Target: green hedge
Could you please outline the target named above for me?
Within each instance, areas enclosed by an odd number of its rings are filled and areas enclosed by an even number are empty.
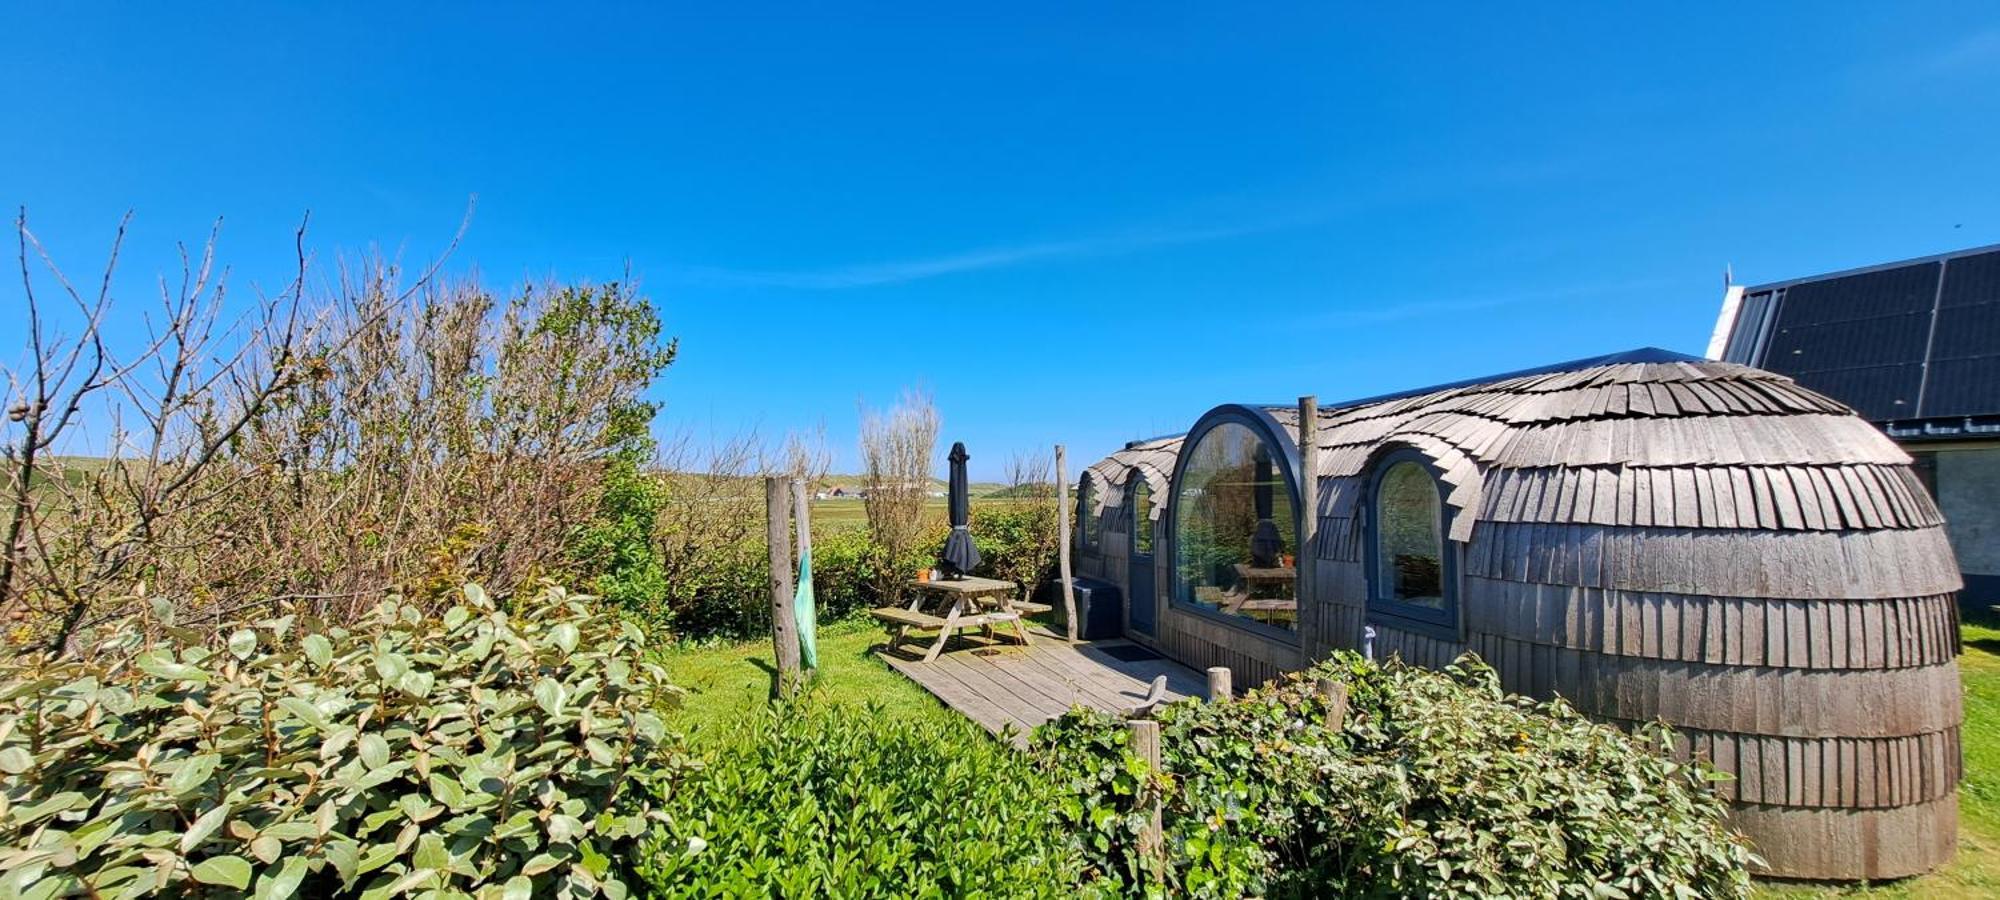
[[[1105,714],[1076,712],[1039,729],[1035,740],[1051,773],[1067,786],[1061,820],[1097,873],[1185,897],[1313,896],[1747,897],[1751,854],[1721,823],[1726,806],[1708,787],[1712,771],[1671,761],[1666,731],[1649,727],[1634,735],[1588,721],[1561,701],[1540,704],[1502,692],[1492,670],[1468,656],[1440,673],[1391,663],[1379,667],[1347,654],[1228,704],[1180,703],[1161,709],[1164,774],[1150,771],[1128,753],[1125,725]],[[1149,783],[1164,795],[1168,863],[1156,867],[1136,853],[1136,792]],[[1309,685],[1322,676],[1347,683],[1352,705],[1342,728],[1328,728],[1324,699]]]
[[[760,713],[743,736],[704,761],[701,770],[663,787],[668,823],[654,831],[637,857],[637,877],[653,895],[665,897],[1049,897],[1073,895],[1082,866],[1057,824],[1055,786],[1024,756],[962,722],[922,723],[850,706],[804,702]]]
[[[632,789],[632,778],[676,766],[659,711],[675,697],[660,668],[639,660],[639,631],[553,588],[498,610],[477,586],[466,587],[463,601],[434,618],[391,599],[351,626],[329,626],[283,617],[236,625],[177,628],[166,608],[109,626],[110,638],[85,655],[52,664],[37,656],[0,663],[0,896],[327,896],[335,894],[624,895],[614,867],[651,822],[649,793]]]

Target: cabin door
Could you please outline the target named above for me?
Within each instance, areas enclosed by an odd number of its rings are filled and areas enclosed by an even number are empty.
[[[1127,587],[1130,629],[1148,636],[1155,634],[1156,603],[1154,558],[1155,546],[1155,524],[1150,486],[1141,472],[1134,468],[1127,477],[1132,502],[1125,504],[1130,519],[1128,531],[1131,543],[1128,561]]]

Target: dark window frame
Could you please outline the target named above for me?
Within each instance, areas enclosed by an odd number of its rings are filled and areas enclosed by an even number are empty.
[[[1216,427],[1230,422],[1250,429],[1271,449],[1274,468],[1284,478],[1293,512],[1293,545],[1299,548],[1298,566],[1311,564],[1310,552],[1303,543],[1303,524],[1298,473],[1302,467],[1296,441],[1264,408],[1231,404],[1209,410],[1188,432],[1177,457],[1160,523],[1165,526],[1165,540],[1156,539],[1155,552],[1168,554],[1167,609],[1238,629],[1281,645],[1304,647],[1305,605],[1314,599],[1301,596],[1298,628],[1283,629],[1243,616],[1226,613],[1183,600],[1179,560],[1178,505],[1186,469],[1202,439]],[[1297,594],[1297,579],[1294,575],[1294,590]]]
[[[1398,628],[1448,640],[1461,640],[1463,636],[1460,597],[1459,543],[1449,537],[1453,513],[1447,502],[1442,470],[1430,456],[1413,448],[1404,447],[1390,451],[1377,458],[1370,466],[1363,505],[1364,513],[1363,535],[1368,619]],[[1436,609],[1409,603],[1388,596],[1380,571],[1381,513],[1379,503],[1380,483],[1392,468],[1401,463],[1415,463],[1430,476],[1438,495],[1438,526],[1442,608]]]

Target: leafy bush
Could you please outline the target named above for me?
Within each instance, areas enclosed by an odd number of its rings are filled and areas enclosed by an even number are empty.
[[[1055,503],[1051,500],[1047,502],[1026,501],[1002,504],[989,504],[976,507],[972,531],[983,561],[977,574],[1019,583],[1025,591],[1032,591],[1036,585],[1057,577],[1057,524]]]
[[[1468,656],[1440,673],[1393,663],[1378,667],[1347,654],[1227,705],[1183,702],[1161,709],[1163,772],[1151,772],[1128,753],[1125,726],[1104,713],[1073,713],[1039,730],[1036,739],[1050,769],[1068,786],[1062,821],[1096,872],[1190,896],[1348,896],[1747,897],[1749,852],[1721,823],[1725,805],[1707,786],[1712,771],[1671,761],[1665,729],[1647,727],[1634,736],[1588,721],[1560,700],[1543,704],[1503,693],[1491,669]],[[1148,785],[1163,795],[1168,862],[1158,868],[1137,854],[1135,796]],[[1334,677],[1348,684],[1352,706],[1342,728],[1328,728],[1326,700],[1311,685],[1320,677]]]
[[[657,709],[674,695],[659,667],[638,661],[638,632],[555,588],[519,600],[511,611],[497,610],[478,586],[466,586],[462,601],[434,619],[392,598],[350,627],[324,627],[286,616],[218,630],[174,627],[167,604],[117,624],[95,651],[54,663],[17,659],[0,668],[0,896],[37,898],[76,893],[110,897],[149,894],[264,897],[478,892],[483,896],[624,894],[611,864],[647,827],[651,798],[628,787],[632,774],[675,765]]]
[[[987,738],[967,723],[929,724],[888,717],[880,710],[808,703],[763,712],[743,737],[707,760],[701,770],[669,788],[668,821],[646,839],[636,866],[638,877],[658,896],[877,897],[1048,897],[1074,894],[1079,863],[1054,825],[1057,796],[1051,783],[1022,755]]]

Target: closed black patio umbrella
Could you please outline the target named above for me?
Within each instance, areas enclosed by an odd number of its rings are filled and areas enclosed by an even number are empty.
[[[949,521],[951,528],[940,557],[940,567],[948,578],[961,578],[972,571],[982,560],[969,532],[969,490],[965,463],[969,458],[962,442],[955,442],[949,456],[950,467],[948,501]]]
[[[1284,544],[1274,521],[1274,473],[1271,457],[1261,445],[1256,450],[1253,472],[1253,498],[1255,514],[1258,520],[1250,542],[1252,565],[1259,568],[1278,568]]]

